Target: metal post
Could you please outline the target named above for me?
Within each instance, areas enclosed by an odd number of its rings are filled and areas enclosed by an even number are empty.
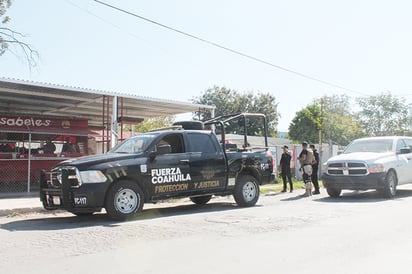
[[[323,141],[322,136],[323,118],[323,99],[321,99],[321,103],[320,110],[321,114],[320,115],[320,121],[319,138],[319,161],[318,165],[319,167],[318,174],[322,175],[323,157]]]
[[[112,116],[111,131],[111,148],[112,148],[117,144],[118,136],[118,98],[119,97],[115,96],[113,98]]]
[[[123,101],[124,100],[123,97],[120,97],[120,115],[121,119],[123,119],[124,116],[123,111],[124,108]],[[124,120],[120,120],[120,139],[122,140],[124,139],[123,132],[123,121]]]
[[[28,170],[27,187],[27,192],[30,193],[31,177],[31,145],[32,135],[30,129],[31,128],[27,128],[29,129],[29,142],[28,159]]]
[[[215,108],[213,108],[210,110],[211,114],[210,118],[215,118]],[[211,128],[214,133],[216,130],[216,125],[214,124],[213,123]],[[200,114],[200,109],[199,112]]]
[[[104,153],[105,151],[105,140],[106,136],[105,131],[106,126],[105,123],[105,107],[106,97],[104,94],[102,102],[102,136],[101,153]]]
[[[106,138],[107,138],[105,146],[106,146],[106,148],[105,152],[109,151],[110,147],[110,143],[111,141],[109,139],[109,133],[111,129],[110,126],[111,121],[110,120],[110,97],[107,97],[106,108],[106,115],[105,119],[106,127]]]

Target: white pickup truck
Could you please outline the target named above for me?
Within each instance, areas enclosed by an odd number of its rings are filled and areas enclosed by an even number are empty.
[[[341,189],[360,190],[376,189],[386,198],[393,198],[396,194],[396,187],[401,184],[412,183],[412,137],[388,136],[386,137],[375,137],[356,139],[349,144],[342,154],[332,157],[324,164],[322,178],[324,186],[331,197],[338,197],[341,193]]]

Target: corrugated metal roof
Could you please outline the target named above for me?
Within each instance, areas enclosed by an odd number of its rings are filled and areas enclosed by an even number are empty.
[[[101,127],[103,123],[103,98],[107,97],[111,98],[115,96],[119,97],[119,107],[123,104],[123,117],[145,119],[160,116],[167,116],[196,111],[200,109],[213,109],[215,106],[202,105],[169,100],[152,98],[122,93],[59,85],[55,84],[35,82],[5,78],[0,78],[0,113],[12,115],[23,115],[71,118],[88,119],[91,127]],[[108,104],[110,116],[111,114],[112,103]]]

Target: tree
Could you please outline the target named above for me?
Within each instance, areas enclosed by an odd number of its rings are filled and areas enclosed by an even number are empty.
[[[331,144],[346,145],[352,140],[363,136],[364,132],[353,114],[350,106],[349,97],[346,95],[334,95],[330,96],[326,96],[314,101],[321,105],[322,111],[321,125],[322,135],[322,140]]]
[[[313,100],[313,103],[309,105],[305,108],[298,112],[296,114],[289,127],[289,135],[292,140],[300,142],[304,141],[313,142],[320,142],[319,138],[321,133],[322,142],[327,142],[332,144],[347,145],[350,141],[363,135],[362,129],[355,119],[351,111],[349,101],[349,97],[345,95],[335,95],[331,96],[323,96],[322,98]]]
[[[171,126],[174,121],[174,117],[162,116],[160,117],[150,118],[136,125],[133,125],[133,130],[134,132],[143,133],[152,130]],[[132,129],[128,126],[126,126],[125,129],[131,131]]]
[[[321,124],[321,109],[319,105],[314,102],[303,109],[297,112],[291,123],[289,127],[289,135],[291,139],[297,142],[301,143],[305,141],[312,143],[316,143],[319,138],[319,131]]]
[[[1,24],[0,29],[0,56],[8,52],[9,52],[17,56],[20,55],[16,52],[18,51],[22,52],[25,58],[28,63],[29,67],[35,67],[38,56],[38,52],[33,49],[28,43],[22,41],[21,39],[25,37],[23,34],[14,30],[4,26],[11,20],[9,16],[6,15],[7,10],[10,8],[12,1],[10,0],[0,0],[0,20]]]
[[[216,86],[207,90],[199,96],[192,99],[193,103],[209,105],[215,105],[215,116],[219,116],[228,114],[232,113],[243,112],[238,110],[244,105],[244,101],[242,102],[237,102],[239,95],[237,91],[229,89],[225,87],[220,88]],[[210,118],[211,118],[211,113],[200,112],[195,114],[200,120],[204,120]],[[239,105],[242,104],[242,106]]]
[[[357,98],[357,101],[362,110],[357,113],[357,119],[364,129],[368,136],[397,135],[403,135],[408,129],[410,125],[410,119],[408,113],[408,106],[404,103],[405,99],[392,96],[391,93],[381,93],[380,95]]]
[[[268,132],[269,136],[275,136],[279,115],[277,111],[277,105],[275,97],[269,94],[261,93],[255,95],[251,92],[241,94],[235,90],[233,90],[223,87],[214,86],[214,87],[207,90],[199,96],[192,99],[192,103],[211,105],[216,106],[215,113],[215,117],[225,115],[236,113],[252,112],[265,114],[268,124]],[[195,113],[194,117],[200,120],[204,120],[210,118],[210,113],[201,113]],[[262,130],[257,126],[250,131],[255,135],[262,135]]]

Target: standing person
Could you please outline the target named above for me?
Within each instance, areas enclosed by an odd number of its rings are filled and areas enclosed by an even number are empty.
[[[305,196],[309,196],[312,194],[311,191],[311,180],[312,168],[311,164],[313,156],[313,152],[312,151],[308,149],[308,143],[303,141],[302,146],[302,150],[300,154],[299,155],[299,160],[301,167],[302,174],[303,180],[305,184]]]
[[[310,147],[313,152],[314,157],[311,164],[312,166],[312,172],[311,179],[314,186],[314,190],[313,194],[320,194],[319,188],[318,175],[319,156],[319,154],[317,150],[316,149],[314,144],[311,144]]]
[[[56,150],[56,147],[52,142],[50,137],[47,137],[46,139],[46,143],[44,144],[42,148],[44,153],[46,154],[50,154],[55,152],[54,151]]]
[[[74,144],[71,143],[70,137],[66,137],[65,142],[63,145],[62,150],[61,152],[64,153],[75,153],[77,152],[75,147]]]
[[[290,192],[293,192],[293,185],[291,177],[291,170],[290,165],[291,159],[291,155],[288,150],[288,146],[284,145],[286,146],[283,146],[283,151],[279,165],[280,166],[281,174],[283,182],[283,188],[282,192],[286,192],[287,190],[287,180],[288,180],[290,187]]]

